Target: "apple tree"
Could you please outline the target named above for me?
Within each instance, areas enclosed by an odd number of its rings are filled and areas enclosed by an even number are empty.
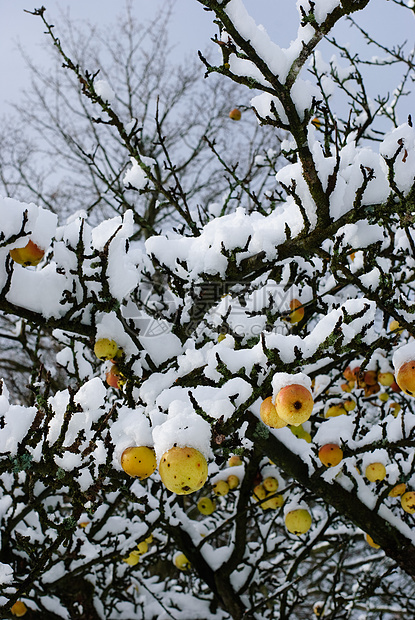
[[[71,59],[42,7],[33,11],[60,55],[64,71],[75,77],[95,124],[104,125],[124,154],[117,177],[134,196],[135,207],[101,219],[83,209],[62,220],[43,205],[8,197],[0,200],[0,309],[17,331],[27,324],[49,330],[58,346],[56,365],[66,376],[66,386],[57,387],[53,371],[33,356],[29,407],[14,397],[2,380],[0,401],[1,617],[105,619],[274,618],[389,619],[414,616],[415,412],[414,276],[415,258],[414,226],[415,134],[410,114],[404,124],[397,121],[414,65],[403,45],[389,48],[358,24],[359,13],[370,9],[370,0],[306,0],[298,2],[298,33],[285,50],[249,14],[241,0],[197,0],[212,15],[217,31],[211,40],[218,56],[199,54],[209,82],[212,74],[252,90],[251,111],[231,112],[228,135],[245,122],[287,137],[282,144],[284,164],[277,167],[267,151],[256,154],[255,163],[262,173],[241,176],[235,159],[206,135],[227,185],[219,200],[193,195],[185,186],[160,122],[161,107],[155,109],[155,139],[160,158],[143,153],[141,124],[123,117],[109,83]],[[402,77],[393,94],[369,95],[366,69],[402,65]],[[346,21],[384,56],[363,59],[331,33],[337,22]],[[172,221],[145,234],[146,220],[139,209],[155,196],[168,206]],[[413,17],[412,4],[393,1],[396,16]],[[160,161],[169,175],[160,176]]]

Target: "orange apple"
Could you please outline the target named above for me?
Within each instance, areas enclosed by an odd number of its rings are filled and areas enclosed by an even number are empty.
[[[318,454],[319,458],[323,465],[327,467],[331,467],[335,466],[339,464],[343,458],[343,451],[337,444],[329,443],[322,446],[319,450]]]
[[[235,108],[230,111],[229,116],[230,119],[235,121],[239,121],[241,118],[241,112],[239,109]]]
[[[154,449],[147,446],[132,446],[134,447],[129,447],[124,450],[121,456],[121,466],[125,472],[132,477],[136,477],[142,480],[150,476],[155,470],[157,466],[157,463]]]
[[[12,249],[9,253],[14,262],[24,266],[36,266],[42,259],[45,253],[46,252],[30,240],[23,248],[18,248]]]
[[[407,394],[411,396],[415,396],[415,359],[404,363],[400,366],[396,374],[396,382],[401,390]]]
[[[260,412],[260,417],[264,423],[272,428],[278,429],[287,426],[287,422],[281,418],[278,414],[275,406],[272,401],[272,397],[268,397],[261,403]]]
[[[21,601],[16,601],[10,610],[12,614],[13,615],[17,617],[22,617],[26,614],[28,610],[25,604]]]
[[[291,384],[280,389],[275,400],[275,406],[277,411],[277,415],[289,425],[298,426],[310,418],[313,409],[314,403],[311,392],[304,386],[300,384]]]
[[[391,497],[397,497],[401,496],[405,493],[406,489],[406,484],[404,483],[400,483],[396,485],[395,485],[390,491],[388,495]]]
[[[120,371],[117,365],[114,363],[106,374],[106,381],[109,386],[118,389],[120,389],[125,382],[125,377]]]
[[[292,299],[289,304],[291,312],[289,315],[289,321],[291,324],[295,324],[299,322],[303,319],[304,315],[305,312],[301,302],[297,299]]]

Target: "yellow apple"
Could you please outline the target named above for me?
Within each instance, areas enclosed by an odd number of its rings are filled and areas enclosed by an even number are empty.
[[[228,462],[228,466],[230,467],[242,465],[243,462],[240,456],[238,455],[233,455],[229,458]]]
[[[260,504],[261,508],[265,510],[270,509],[276,510],[282,506],[284,502],[284,498],[283,495],[279,494],[280,495],[274,495],[273,493],[269,493],[265,496],[270,498],[268,499],[267,499],[263,502]]]
[[[342,461],[343,457],[343,451],[337,444],[329,443],[324,445],[319,449],[318,456],[323,465],[327,467],[332,467],[338,465]]]
[[[197,503],[197,507],[200,513],[204,515],[209,515],[213,513],[215,509],[215,505],[213,501],[208,497],[201,497]]]
[[[405,492],[401,497],[401,505],[404,511],[412,515],[415,511],[415,492],[411,491],[407,492]]]
[[[379,372],[377,377],[378,383],[379,383],[383,386],[390,387],[393,383],[395,379],[394,378],[394,374],[391,372]]]
[[[356,405],[356,401],[350,398],[349,398],[344,401],[343,401],[342,405],[346,411],[351,411],[355,409]]]
[[[45,254],[44,250],[30,240],[29,240],[26,246],[22,248],[18,248],[12,249],[9,253],[14,262],[24,266],[35,266],[39,264]]]
[[[171,491],[180,495],[185,495],[196,491],[203,487],[206,481],[208,473],[208,466],[205,458],[197,449],[190,447],[180,447],[174,446],[162,455],[159,466],[160,477],[164,485]]]
[[[382,481],[386,476],[386,469],[383,463],[376,462],[369,464],[366,468],[365,473],[365,477],[371,482],[375,482]]]
[[[127,474],[133,477],[137,477],[142,480],[150,476],[155,470],[157,466],[157,463],[154,449],[147,446],[133,446],[125,449],[121,456],[121,466]]]
[[[109,360],[115,357],[118,351],[118,347],[117,343],[113,340],[106,338],[101,338],[96,341],[94,348],[94,352],[96,356],[101,360]]]
[[[267,492],[269,493],[273,493],[277,490],[279,485],[278,481],[275,477],[269,476],[270,477],[266,477],[263,481],[262,484]]]
[[[28,610],[25,604],[21,601],[16,601],[10,610],[12,614],[13,615],[17,617],[22,617],[26,614]]]
[[[148,545],[146,541],[144,540],[137,544],[137,549],[140,555],[141,555],[145,554],[148,550]]]
[[[390,409],[393,416],[396,417],[397,417],[401,409],[401,406],[398,404],[400,403],[392,403],[389,405],[389,409]]]
[[[391,321],[391,322],[389,325],[389,331],[394,332],[401,334],[404,330],[404,328],[401,328],[399,322],[395,319]]]
[[[228,485],[230,490],[234,490],[235,489],[239,486],[239,481],[240,483],[239,477],[233,474],[230,474],[227,479],[227,483]]]
[[[216,496],[223,496],[227,495],[229,491],[229,487],[228,483],[224,480],[217,480],[213,485],[213,491]]]
[[[404,363],[400,366],[396,374],[396,382],[401,390],[407,394],[411,396],[415,396],[415,361],[413,360]]]
[[[266,498],[267,493],[263,485],[259,484],[255,486],[253,490],[254,498],[256,501],[261,500]]]
[[[235,108],[230,111],[229,116],[230,119],[235,121],[239,121],[241,118],[241,112],[239,109]]]
[[[405,494],[406,488],[406,484],[404,483],[400,483],[396,485],[390,490],[388,495],[391,497],[395,497],[402,496],[404,492]]]
[[[287,426],[287,422],[281,418],[278,414],[275,406],[272,401],[272,397],[268,397],[261,403],[260,412],[260,417],[264,423],[272,428],[278,429]]]
[[[342,404],[334,404],[336,405],[331,405],[327,410],[325,414],[325,418],[336,417],[342,415],[347,415],[347,411],[343,406]]]
[[[186,557],[184,553],[180,552],[178,552],[174,555],[173,559],[174,565],[180,570],[185,572],[189,570],[191,566],[191,565],[189,561]]]
[[[279,390],[275,400],[275,406],[277,411],[277,415],[290,425],[297,426],[308,420],[312,412],[314,404],[313,398],[311,392],[307,388],[300,384],[292,384],[286,386]]]
[[[124,562],[131,566],[134,566],[138,564],[140,560],[140,552],[137,550],[133,550],[127,557],[122,560]]]
[[[287,513],[285,517],[285,525],[288,531],[293,534],[300,535],[305,533],[309,530],[311,526],[312,520],[310,513],[305,509],[297,509]]]
[[[290,426],[290,429],[293,434],[297,437],[301,439],[304,439],[307,443],[311,443],[312,439],[310,433],[303,428],[302,425],[298,425],[300,426]]]

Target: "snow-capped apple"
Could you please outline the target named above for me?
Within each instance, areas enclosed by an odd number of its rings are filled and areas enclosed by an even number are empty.
[[[275,477],[269,476],[264,479],[262,483],[265,489],[268,493],[273,493],[278,489],[279,483],[278,485],[278,481]]]
[[[206,460],[201,452],[192,447],[182,447],[174,446],[162,455],[159,465],[159,471],[161,479],[166,488],[175,493],[181,495],[189,494],[202,488],[206,481],[208,473],[208,468]]]
[[[235,108],[230,111],[229,116],[230,119],[235,121],[239,121],[241,118],[241,111],[237,108]]]
[[[300,384],[290,384],[280,389],[275,400],[275,405],[278,416],[284,420],[288,424],[298,426],[309,419],[313,409],[314,403],[312,395],[309,389]]]
[[[185,554],[181,552],[178,552],[174,555],[173,560],[174,564],[179,570],[183,571],[187,571],[191,568],[191,564],[187,558],[186,558]]]
[[[292,299],[289,305],[291,311],[288,318],[291,324],[295,324],[299,322],[303,319],[304,315],[304,307],[302,306],[302,302],[297,299]]]
[[[386,476],[386,469],[383,463],[376,462],[369,464],[366,468],[365,473],[365,477],[371,482],[378,482],[383,480]]]
[[[35,266],[39,264],[43,257],[45,253],[45,251],[33,242],[29,240],[25,247],[20,248],[16,248],[12,249],[9,253],[14,262],[24,266]]]
[[[307,532],[310,528],[312,523],[312,519],[310,513],[305,509],[300,508],[292,511],[288,512],[285,517],[285,524],[286,528],[289,532],[297,535],[301,535]]]
[[[106,381],[109,386],[114,388],[119,389],[124,385],[125,381],[125,376],[121,372],[116,364],[113,364],[109,370],[106,374]]]
[[[13,615],[17,617],[22,617],[26,614],[28,610],[26,606],[22,601],[19,600],[14,603],[10,610],[12,614]]]
[[[343,458],[343,450],[336,444],[332,443],[328,443],[320,447],[318,454],[318,456],[323,465],[327,467],[331,467],[335,466],[339,464]]]
[[[347,412],[354,410],[356,406],[356,401],[351,398],[348,398],[342,402],[342,405]]]
[[[407,394],[411,396],[415,396],[415,360],[411,360],[404,363],[399,367],[396,376],[396,382],[401,390]]]
[[[342,415],[347,415],[347,411],[344,407],[342,403],[340,403],[329,406],[325,414],[325,418],[336,417]]]
[[[197,504],[197,507],[200,513],[204,515],[209,515],[213,513],[215,509],[215,504],[211,499],[211,498],[205,496],[205,497],[200,498]]]
[[[217,480],[213,485],[213,491],[216,496],[226,496],[229,491],[229,487],[228,483],[224,480]]]
[[[102,361],[106,360],[110,360],[115,357],[118,351],[118,345],[114,340],[106,338],[101,338],[96,341],[94,348],[94,352],[96,356]]]
[[[125,472],[132,477],[136,477],[142,480],[150,476],[155,470],[157,465],[155,452],[153,448],[146,446],[132,446],[134,447],[129,447],[124,450],[121,456],[121,466]]]
[[[411,514],[415,513],[415,492],[413,491],[409,491],[404,493],[401,497],[401,505],[404,511],[410,514]]]
[[[228,466],[230,467],[242,465],[243,462],[241,457],[238,455],[233,455],[229,458],[228,462]]]
[[[278,414],[275,406],[272,401],[272,397],[268,397],[261,403],[260,410],[260,416],[263,422],[272,428],[278,429],[287,426],[287,422],[281,418]]]

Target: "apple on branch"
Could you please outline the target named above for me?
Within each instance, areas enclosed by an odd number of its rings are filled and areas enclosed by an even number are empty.
[[[43,257],[45,253],[45,251],[37,245],[30,239],[25,246],[21,248],[16,248],[12,249],[9,253],[13,261],[21,265],[26,266],[35,266],[39,264]]]

